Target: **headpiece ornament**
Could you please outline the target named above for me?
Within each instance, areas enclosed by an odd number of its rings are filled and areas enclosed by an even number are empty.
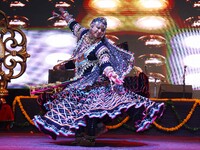
[[[106,18],[102,17],[98,17],[94,19],[93,19],[90,25],[94,24],[95,23],[102,23],[105,27],[106,29],[107,27],[107,22]]]

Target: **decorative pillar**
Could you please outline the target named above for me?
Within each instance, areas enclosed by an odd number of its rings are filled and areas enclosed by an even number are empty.
[[[31,56],[27,53],[26,48],[27,40],[25,35],[22,30],[21,30],[17,28],[13,28],[9,26],[9,22],[7,18],[8,18],[4,12],[0,10],[0,60],[0,104],[6,103],[5,97],[9,94],[7,88],[8,82],[19,77],[25,72],[26,68],[26,64],[27,58]],[[16,72],[16,67],[18,67],[18,69]]]

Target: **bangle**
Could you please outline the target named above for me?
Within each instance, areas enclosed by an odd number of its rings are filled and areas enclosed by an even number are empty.
[[[70,14],[66,11],[62,11],[61,13],[62,15],[66,14]]]
[[[104,75],[109,76],[109,73],[114,71],[112,67],[110,66],[109,66],[105,68],[103,72],[103,74],[106,74]]]
[[[108,76],[109,78],[112,77],[113,73],[113,71],[109,71],[111,72],[108,72]]]
[[[68,21],[68,25],[69,27],[71,23],[75,21],[75,19],[74,18],[70,18],[70,20]],[[76,21],[75,23],[77,23]]]

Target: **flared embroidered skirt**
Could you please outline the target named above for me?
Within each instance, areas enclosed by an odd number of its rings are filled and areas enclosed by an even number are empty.
[[[103,118],[104,116],[108,116],[112,119],[116,118],[119,115],[123,112],[127,111],[131,108],[136,109],[143,108],[142,117],[139,121],[138,119],[133,126],[135,126],[138,132],[149,128],[149,125],[152,124],[154,120],[162,115],[164,108],[164,103],[158,103],[154,102],[149,99],[136,94],[134,92],[118,87],[113,89],[110,84],[101,83],[97,83],[91,87],[81,90],[70,88],[66,88],[57,94],[53,95],[53,100],[49,101],[45,104],[47,111],[44,116],[36,115],[33,120],[36,127],[43,132],[52,136],[62,135],[67,136],[75,134],[75,130],[79,129],[80,126],[86,126],[86,117],[93,118]]]

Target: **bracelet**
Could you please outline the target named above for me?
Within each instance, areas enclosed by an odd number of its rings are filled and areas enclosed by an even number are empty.
[[[111,72],[108,72],[108,76],[109,78],[112,77],[113,73],[113,71],[109,71]]]
[[[103,74],[106,74],[104,75],[109,76],[109,73],[114,71],[112,67],[110,66],[109,66],[105,68],[103,72]]]
[[[61,11],[61,13],[62,15],[67,13],[68,14],[69,14],[66,10],[65,11]]]
[[[72,18],[68,21],[68,25],[69,27],[71,23],[75,21],[75,20],[76,19]]]

